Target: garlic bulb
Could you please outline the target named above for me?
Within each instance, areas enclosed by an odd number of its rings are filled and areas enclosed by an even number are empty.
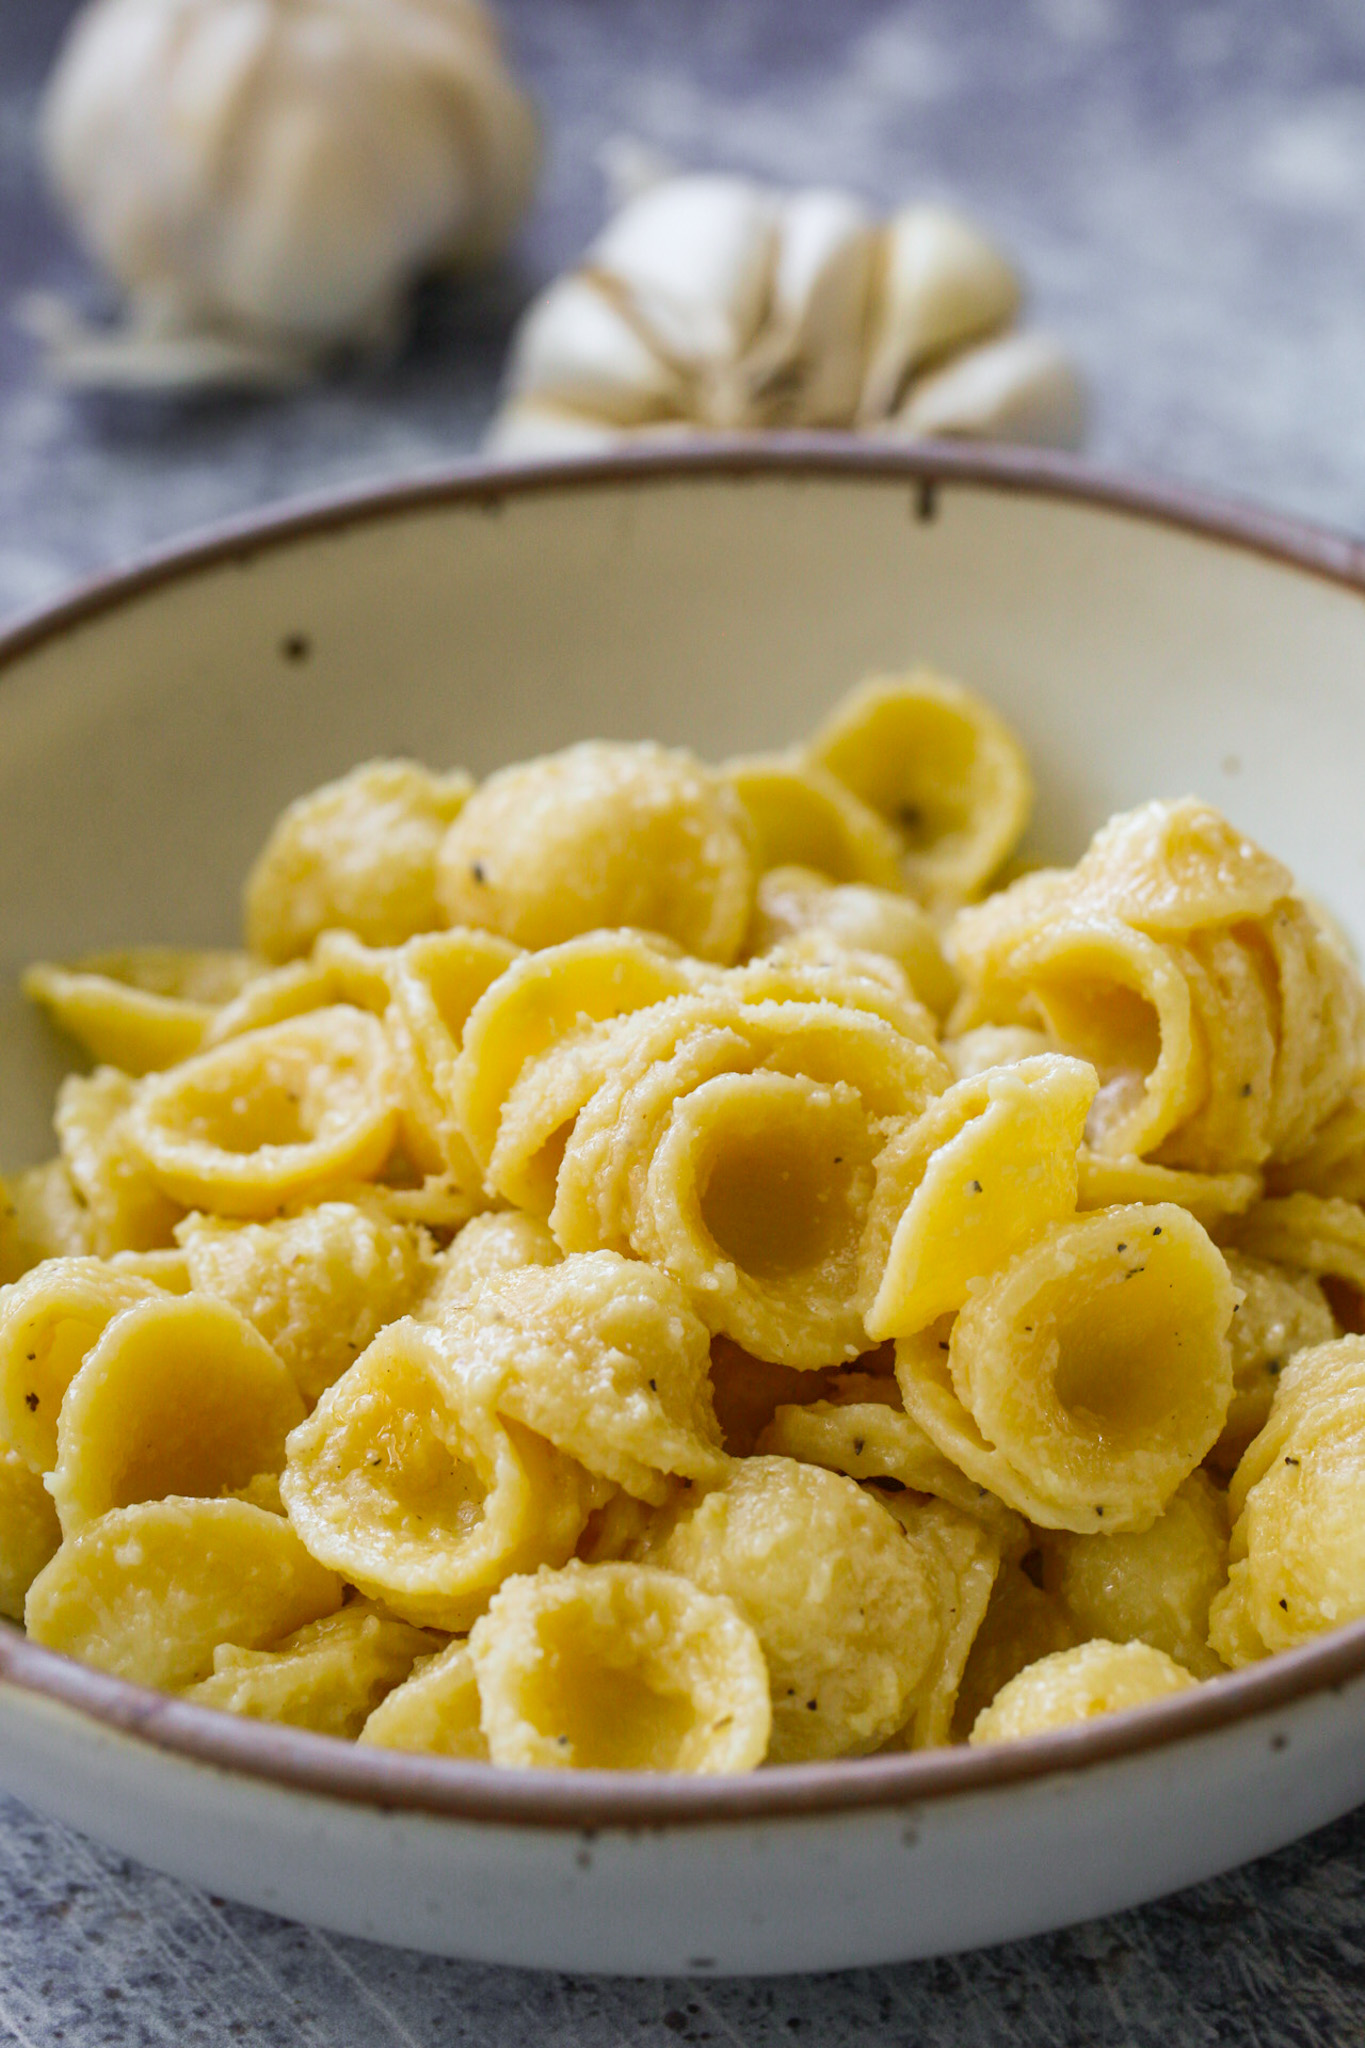
[[[531,107],[505,69],[493,25],[478,0],[94,0],[75,21],[48,87],[40,132],[47,171],[86,246],[128,297],[126,325],[95,331],[48,309],[45,317],[55,369],[73,380],[110,383],[269,382],[305,373],[336,346],[369,346],[395,337],[412,278],[429,267],[492,254],[506,241],[529,199],[539,158]]]
[[[503,456],[577,454],[616,444],[625,436],[672,436],[699,427],[739,431],[781,427],[851,427],[886,436],[958,434],[1077,446],[1084,429],[1081,381],[1063,353],[1043,337],[1012,331],[1022,295],[1015,271],[973,225],[937,205],[908,206],[881,223],[849,195],[818,188],[783,194],[737,176],[666,176],[630,198],[573,270],[552,283],[530,307],[513,341],[504,403],[489,437],[492,449]]]

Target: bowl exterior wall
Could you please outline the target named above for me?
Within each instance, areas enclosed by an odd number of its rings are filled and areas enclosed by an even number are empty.
[[[0,1786],[123,1852],[222,1895],[348,1934],[478,1961],[629,1975],[763,1974],[868,1966],[990,1945],[1125,1908],[1231,1868],[1339,1815],[1365,1797],[1365,1678],[1264,1717],[1073,1773],[903,1806],[764,1822],[591,1831],[504,1827],[391,1810],[283,1789],[162,1752],[49,1701],[0,1686]]]

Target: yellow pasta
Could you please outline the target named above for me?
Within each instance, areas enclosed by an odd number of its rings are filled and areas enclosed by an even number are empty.
[[[188,1217],[176,1230],[194,1292],[228,1303],[248,1319],[279,1355],[310,1405],[354,1362],[382,1327],[412,1311],[431,1283],[436,1267],[429,1239],[418,1229],[393,1221],[364,1193],[355,1202],[327,1201],[272,1223],[257,1224],[198,1214]]]
[[[846,1477],[776,1456],[741,1460],[723,1486],[708,1493],[670,1532],[657,1551],[657,1561],[713,1594],[726,1595],[755,1630],[767,1662],[772,1698],[771,1762],[787,1762],[870,1752],[904,1726],[939,1643],[938,1585],[933,1568],[883,1505]]]
[[[158,1297],[156,1284],[140,1276],[117,1271],[107,1262],[84,1257],[46,1260],[0,1294],[0,1438],[16,1449],[35,1472],[49,1472],[56,1461],[58,1416],[68,1387],[109,1323],[124,1310]]]
[[[1203,1472],[1195,1472],[1182,1484],[1157,1520],[1143,1533],[1083,1536],[1059,1534],[1044,1539],[1044,1586],[1058,1598],[1080,1639],[1105,1638],[1115,1642],[1143,1641],[1166,1654],[1197,1678],[1212,1677],[1226,1667],[1208,1645],[1210,1604],[1227,1577],[1228,1517],[1224,1497]]]
[[[1167,1205],[1103,1210],[1056,1227],[975,1290],[953,1325],[940,1324],[897,1345],[897,1375],[908,1412],[952,1462],[1041,1527],[1118,1531],[1148,1527],[1218,1437],[1232,1394],[1229,1336],[1235,1294],[1223,1260],[1200,1226],[1184,1211]]]
[[[214,1650],[212,1675],[185,1689],[189,1700],[248,1718],[279,1722],[346,1739],[357,1739],[382,1700],[407,1678],[419,1657],[432,1658],[441,1640],[385,1614],[367,1601],[354,1601],[334,1614],[307,1624],[261,1650],[223,1643]]]
[[[481,1166],[487,1168],[494,1159],[505,1106],[523,1072],[558,1043],[594,1024],[643,1009],[694,986],[694,971],[658,937],[632,932],[602,931],[527,955],[501,975],[475,1005],[464,1028],[461,1056],[452,1074],[451,1094],[459,1124]]]
[[[987,1608],[977,1630],[961,1676],[951,1728],[953,1741],[965,1741],[982,1712],[1017,1674],[1045,1657],[1076,1646],[1077,1632],[1061,1603],[1036,1583],[1022,1564],[1005,1558],[995,1578]]]
[[[255,970],[248,954],[228,952],[187,952],[157,946],[89,956],[71,964],[37,963],[26,971],[21,986],[90,1057],[134,1077],[166,1068],[197,1051],[218,1010],[240,992]]]
[[[726,1467],[708,1391],[709,1341],[705,1326],[691,1313],[683,1290],[662,1271],[608,1252],[573,1255],[558,1263],[523,1266],[496,1277],[466,1308],[443,1323],[444,1350],[469,1402],[482,1403],[525,1426],[591,1471],[640,1498],[661,1504],[668,1496],[670,1474],[704,1482],[723,1478]]]
[[[505,1421],[466,1389],[449,1360],[441,1332],[406,1318],[382,1331],[358,1361],[325,1393],[312,1414],[289,1437],[281,1494],[290,1518],[312,1555],[407,1621],[457,1632],[468,1628],[505,1577],[567,1560],[599,1495],[584,1469],[517,1423]]]
[[[350,1007],[335,1007],[236,1038],[144,1083],[128,1114],[128,1132],[161,1189],[185,1204],[228,1216],[269,1216],[344,1177],[366,1179],[384,1164],[396,1133],[398,1114],[382,1027],[371,1016]]]
[[[753,1631],[730,1600],[701,1590],[670,1572],[633,1564],[575,1565],[507,1582],[469,1636],[486,1737],[492,1760],[509,1765],[714,1773],[746,1770],[763,1761],[772,1716],[763,1652]]]
[[[787,1457],[842,1473],[861,1481],[889,1481],[896,1488],[939,1499],[991,1531],[1003,1548],[1020,1554],[1027,1546],[1026,1523],[943,1455],[921,1427],[906,1414],[895,1377],[846,1372],[830,1376],[830,1398],[778,1405],[750,1447],[762,1454]],[[894,1495],[886,1503],[895,1511]]]
[[[1077,1207],[1077,1147],[1097,1088],[1094,1071],[1080,1061],[1045,1055],[959,1082],[887,1145],[877,1162],[877,1186],[862,1257],[867,1331],[876,1339],[912,1335],[965,1303],[973,1283],[993,1271]]]
[[[67,1538],[111,1510],[169,1496],[216,1497],[248,1485],[256,1474],[278,1472],[284,1464],[285,1437],[304,1416],[303,1400],[279,1357],[246,1319],[225,1304],[197,1297],[162,1296],[128,1307],[109,1323],[66,1389],[57,1424],[57,1457],[48,1484]]]
[[[255,1649],[339,1608],[343,1595],[342,1581],[311,1557],[285,1519],[241,1500],[169,1499],[116,1509],[65,1541],[29,1588],[25,1611],[27,1632],[37,1642],[144,1685],[177,1691],[210,1675],[216,1648],[224,1642]]]
[[[813,871],[835,883],[867,883],[892,892],[901,889],[900,838],[884,818],[857,798],[846,784],[813,761],[792,753],[754,756],[726,762],[723,773],[740,798],[753,828],[757,872],[795,867]]]
[[[1114,1643],[1098,1639],[1048,1656],[1019,1673],[979,1715],[967,1739],[974,1745],[1016,1740],[1084,1723],[1101,1715],[1124,1711],[1185,1691],[1197,1681],[1165,1653],[1142,1642]]]
[[[58,1549],[62,1534],[55,1507],[41,1477],[14,1449],[0,1445],[0,1614],[9,1620],[22,1622],[28,1587]]]
[[[1349,1336],[1299,1352],[1280,1372],[1268,1421],[1241,1458],[1228,1492],[1233,1518],[1229,1581],[1213,1602],[1210,1637],[1214,1649],[1228,1664],[1239,1665],[1299,1644],[1365,1613],[1365,1338]]]
[[[921,1502],[906,1493],[888,1498],[886,1505],[928,1567],[934,1589],[938,1627],[935,1651],[917,1690],[910,1719],[886,1747],[916,1749],[942,1746],[950,1740],[955,1708],[966,1662],[987,1610],[1001,1561],[1000,1545],[977,1520],[940,1501]]]
[[[960,686],[922,668],[900,681],[885,679],[866,682],[847,696],[820,728],[810,746],[811,756],[890,822],[901,840],[903,874],[914,892],[929,901],[954,903],[975,895],[1013,852],[1027,824],[1033,801],[1032,777],[1018,740],[986,704]]]
[[[951,951],[968,990],[957,1024],[1044,1022],[1056,1046],[1093,1062],[1102,1081],[1088,1132],[1093,1148],[1109,1156],[1156,1154],[1163,1164],[1215,1175],[1298,1155],[1341,1108],[1357,1074],[1363,997],[1358,977],[1338,945],[1293,891],[1289,873],[1234,831],[1217,812],[1191,799],[1149,805],[1110,821],[1074,870],[1030,875],[955,921]]]
[[[1337,1332],[1325,1293],[1311,1273],[1293,1270],[1231,1250],[1224,1250],[1229,1272],[1240,1297],[1230,1330],[1235,1391],[1222,1432],[1207,1461],[1221,1476],[1230,1476],[1247,1447],[1267,1421],[1282,1368],[1298,1351],[1331,1341]]]
[[[385,1018],[393,1048],[402,1109],[400,1129],[405,1151],[415,1166],[427,1172],[448,1173],[473,1190],[480,1188],[481,1174],[463,1130],[455,1099],[454,1076],[465,1025],[477,1001],[520,954],[509,942],[483,931],[459,930],[410,941],[394,958],[389,977],[393,1000]]]
[[[438,896],[446,922],[487,928],[528,947],[539,949],[599,928],[630,926],[661,933],[701,958],[728,963],[742,947],[752,908],[755,878],[749,817],[734,790],[690,755],[651,744],[630,745],[593,741],[496,774],[483,784],[445,836],[438,859]]]
[[[481,1722],[481,1709],[473,1661],[466,1640],[458,1638],[438,1654],[416,1659],[410,1674],[372,1710],[359,1735],[360,1742],[374,1746],[448,1756],[482,1762],[491,1761]]]
[[[792,865],[776,867],[761,876],[749,945],[755,955],[766,955],[782,944],[798,938],[829,944],[847,951],[883,956],[900,966],[914,995],[938,1018],[946,1017],[959,991],[957,978],[945,957],[933,920],[912,897],[856,881],[837,886],[809,868]]]
[[[168,1247],[183,1208],[161,1189],[137,1145],[128,1115],[136,1098],[136,1084],[113,1068],[99,1068],[92,1076],[68,1076],[59,1091],[54,1123],[71,1183],[84,1208],[91,1249],[101,1256]]]
[[[1365,1254],[1365,987],[1343,935],[1236,826],[1193,797],[1112,818],[1072,868],[1027,870],[1031,777],[1015,736],[963,687],[924,670],[861,683],[810,737],[712,767],[677,748],[593,739],[473,782],[402,761],[372,761],[288,808],[247,879],[245,952],[129,949],[31,969],[26,991],[98,1064],[59,1087],[55,1157],[0,1182],[0,1609],[48,1646],[222,1712],[486,1766],[711,1772],[1025,1736],[1166,1696],[1365,1616],[1365,1334]]]
[[[334,926],[347,929],[372,946],[393,945],[443,924],[436,896],[436,858],[446,831],[466,802],[474,785],[461,771],[438,777],[407,761],[373,762],[295,802],[279,819],[245,886],[245,922],[250,949],[272,961],[284,961],[307,952],[318,934]]]

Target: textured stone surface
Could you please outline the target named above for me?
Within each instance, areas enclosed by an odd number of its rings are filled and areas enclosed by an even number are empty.
[[[516,57],[537,86],[551,126],[546,188],[515,264],[465,296],[429,294],[409,355],[287,402],[171,408],[72,401],[43,388],[28,342],[0,318],[0,614],[43,600],[72,579],[192,528],[282,497],[436,465],[473,448],[490,411],[507,324],[530,289],[573,253],[601,216],[599,149],[630,132],[688,165],[733,164],[781,179],[841,180],[881,203],[928,191],[960,198],[998,231],[1029,270],[1037,317],[1070,340],[1096,388],[1095,453],[1110,464],[1177,475],[1365,531],[1365,18],[1345,0],[1035,0],[846,0],[505,0]],[[1344,2044],[1365,2031],[1365,1814],[1239,1874],[1142,1911],[988,1954],[834,1978],[698,1985],[600,1982],[443,1963],[329,1937],[213,1900],[109,1856],[11,1802],[0,1802],[0,2031],[26,2044],[291,2044],[581,2048],[690,2042],[982,2048],[1166,2048],[1166,2044]],[[35,87],[69,9],[64,0],[10,0],[0,7],[0,291],[7,305],[35,284],[98,298],[39,198],[30,163]]]

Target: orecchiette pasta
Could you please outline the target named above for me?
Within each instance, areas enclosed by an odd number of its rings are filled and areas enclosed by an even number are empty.
[[[1193,798],[1114,818],[1072,870],[1010,871],[1032,798],[1023,752],[995,714],[959,686],[921,672],[862,685],[805,744],[720,765],[652,745],[591,741],[488,779],[375,762],[290,807],[251,874],[246,954],[133,951],[32,970],[28,990],[99,1065],[61,1084],[55,1157],[0,1184],[0,1609],[41,1643],[211,1708],[472,1764],[710,1772],[1039,1733],[1176,1692],[1365,1615],[1365,1145],[1365,991],[1341,941],[1275,862]]]
[[[215,1214],[267,1217],[342,1178],[367,1179],[381,1167],[391,1150],[398,1119],[388,1052],[380,1024],[360,1010],[337,1006],[235,1038],[145,1082],[128,1114],[129,1132],[159,1186],[175,1198]]]
[[[967,1739],[974,1745],[1019,1739],[1079,1724],[1103,1714],[1122,1711],[1182,1692],[1195,1683],[1194,1678],[1162,1651],[1138,1640],[1119,1644],[1097,1638],[1070,1649],[1058,1651],[1021,1671],[978,1716]]]
[[[374,762],[296,801],[280,818],[246,885],[245,920],[249,946],[269,961],[286,961],[308,951],[317,935],[335,926],[349,929],[371,946],[395,945],[441,924],[436,892],[437,857],[446,832],[473,791],[470,777],[460,773],[439,777],[409,761]]]
[[[716,1773],[751,1768],[764,1758],[771,1722],[768,1676],[758,1638],[731,1600],[700,1589],[685,1578],[643,1564],[580,1565],[507,1581],[468,1640],[481,1699],[483,1731],[493,1760],[504,1764]]]

